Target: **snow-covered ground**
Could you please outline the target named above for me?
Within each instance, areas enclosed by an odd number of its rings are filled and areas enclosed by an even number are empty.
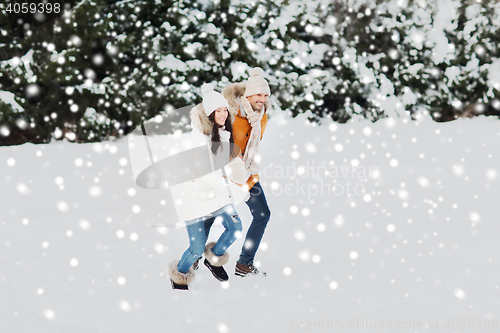
[[[173,209],[167,191],[141,189],[134,184],[126,140],[97,144],[71,144],[67,142],[0,148],[0,332],[315,332],[320,331],[365,332],[493,332],[499,330],[500,290],[500,247],[499,236],[500,128],[498,120],[482,117],[438,124],[426,119],[416,122],[388,119],[376,123],[360,122],[338,125],[327,121],[321,126],[307,125],[303,115],[295,119],[271,118],[261,146],[261,179],[265,188],[272,216],[257,258],[260,269],[267,272],[267,278],[237,278],[232,273],[242,242],[241,238],[230,248],[229,283],[219,283],[203,265],[188,292],[172,290],[166,272],[167,263],[181,256],[188,244],[185,228],[177,229],[169,222]],[[238,207],[244,225],[248,226],[251,217],[245,204]],[[224,229],[215,225],[210,236],[214,238]]]

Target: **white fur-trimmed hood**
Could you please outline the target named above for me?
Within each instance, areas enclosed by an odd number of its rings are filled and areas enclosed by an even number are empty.
[[[213,126],[213,122],[205,115],[204,109],[202,104],[200,103],[191,109],[190,114],[191,124],[193,128],[201,132],[206,135],[210,136],[212,131]]]
[[[191,124],[193,128],[198,130],[204,134],[209,136],[211,135],[214,123],[207,117],[204,111],[203,105],[201,102],[191,109],[190,114]],[[234,121],[234,117],[230,111],[228,116],[230,117],[231,125]]]

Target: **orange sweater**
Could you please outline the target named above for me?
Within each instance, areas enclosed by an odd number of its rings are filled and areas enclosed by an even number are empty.
[[[240,147],[243,156],[249,139],[252,128],[250,124],[246,118],[241,116],[241,109],[235,117],[233,125],[233,138],[235,143]],[[259,181],[259,175],[251,175],[247,181],[248,189],[252,188],[255,183]],[[264,114],[261,120],[261,140],[262,138],[267,124],[268,118],[267,114]]]

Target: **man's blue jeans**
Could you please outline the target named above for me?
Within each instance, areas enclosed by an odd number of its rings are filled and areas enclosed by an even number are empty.
[[[216,219],[221,219],[221,223],[225,228],[225,230],[219,238],[212,251],[216,256],[220,256],[224,254],[228,248],[237,238],[242,229],[241,222],[233,206],[231,205],[227,205],[212,214],[218,216],[213,216],[208,218],[204,217],[186,222],[186,226],[190,243],[190,247],[185,251],[181,258],[177,267],[178,271],[182,273],[187,273],[189,269],[197,259],[201,257],[205,249],[205,244],[211,226]]]
[[[270,211],[262,187],[258,181],[250,190],[250,199],[246,202],[252,214],[253,219],[248,229],[246,236],[238,262],[241,264],[246,265],[252,264],[257,250],[259,246],[268,222],[270,218]]]

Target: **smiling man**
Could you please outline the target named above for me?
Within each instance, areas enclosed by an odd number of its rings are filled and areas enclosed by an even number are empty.
[[[231,84],[224,89],[222,93],[229,103],[229,111],[235,119],[233,125],[233,134],[234,142],[240,147],[247,172],[250,176],[245,184],[249,187],[250,197],[246,203],[250,209],[253,219],[248,229],[240,256],[236,265],[235,272],[236,276],[242,276],[263,274],[253,265],[255,255],[258,249],[268,222],[270,218],[270,212],[265,195],[259,181],[259,167],[255,161],[261,139],[266,127],[268,118],[267,113],[270,109],[268,98],[271,94],[269,86],[263,75],[263,70],[257,67],[250,70],[250,76],[247,82]]]

